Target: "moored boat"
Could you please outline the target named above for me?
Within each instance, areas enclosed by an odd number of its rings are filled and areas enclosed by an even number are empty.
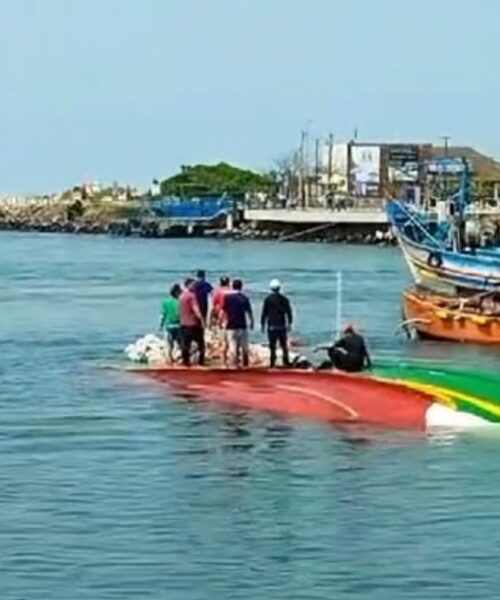
[[[388,203],[387,213],[395,235],[416,284],[425,286],[432,290],[460,293],[464,290],[483,291],[492,291],[500,288],[499,213],[492,213],[486,220],[476,211],[476,201],[472,194],[472,173],[466,160],[454,160],[446,157],[439,161],[441,175],[435,182],[434,195],[430,182],[423,202],[415,203],[393,200]]]
[[[419,285],[425,285],[430,289],[455,291],[460,290],[491,291],[500,288],[500,254],[497,250],[471,251],[465,251],[459,252],[448,250],[429,242],[416,241],[407,235],[400,229],[395,229],[395,235],[414,280]]]
[[[456,298],[439,295],[423,289],[413,288],[403,292],[403,304],[405,323],[413,329],[422,337],[459,342],[500,345],[500,301],[497,293],[482,294],[466,298]]]

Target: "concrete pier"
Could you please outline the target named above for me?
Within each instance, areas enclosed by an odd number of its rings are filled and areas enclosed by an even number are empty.
[[[248,222],[261,223],[277,223],[303,225],[337,224],[342,225],[388,225],[388,219],[384,209],[347,209],[343,210],[317,209],[290,209],[246,209],[244,212],[244,220]]]

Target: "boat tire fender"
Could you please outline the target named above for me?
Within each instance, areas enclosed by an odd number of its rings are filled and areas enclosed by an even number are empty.
[[[428,257],[427,261],[428,265],[434,268],[438,268],[442,266],[443,262],[442,258],[440,254],[436,252],[431,252]]]

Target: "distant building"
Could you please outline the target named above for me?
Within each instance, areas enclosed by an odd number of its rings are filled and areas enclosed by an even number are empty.
[[[401,193],[401,189],[422,185],[430,170],[429,166],[433,159],[446,155],[452,158],[465,158],[469,163],[473,172],[479,179],[494,182],[500,181],[500,162],[470,147],[460,146],[441,147],[430,144],[406,143],[375,143],[346,142],[323,145],[318,180],[316,184],[321,188],[318,197],[330,193],[350,195],[358,197],[383,197]]]

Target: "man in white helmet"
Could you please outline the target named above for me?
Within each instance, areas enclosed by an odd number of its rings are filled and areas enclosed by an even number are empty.
[[[288,344],[288,333],[292,326],[293,322],[293,315],[291,305],[287,297],[281,293],[281,285],[278,279],[273,279],[270,283],[270,288],[271,292],[264,300],[261,316],[261,326],[263,332],[267,331],[268,340],[270,349],[270,367],[274,368],[276,364],[276,351],[278,343],[282,351],[283,361],[283,367],[290,367]]]

